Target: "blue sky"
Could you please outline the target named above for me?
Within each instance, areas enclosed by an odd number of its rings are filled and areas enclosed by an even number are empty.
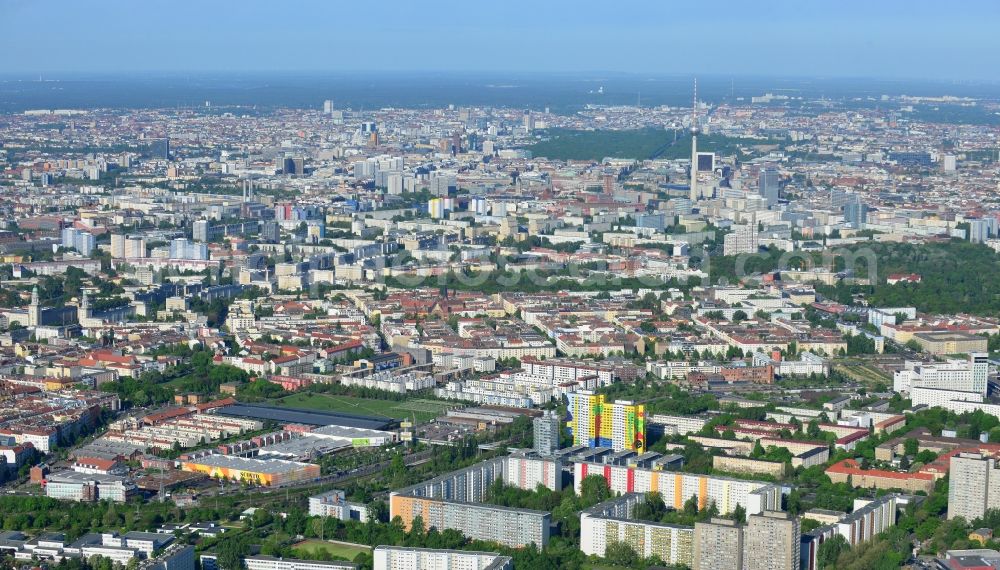
[[[696,2],[609,0],[502,0],[493,2],[435,0],[365,1],[151,0],[0,0],[0,74],[31,74],[56,72],[327,71],[433,70],[438,71],[615,71],[660,74],[690,73],[758,75],[1000,80],[997,62],[999,41],[993,28],[1000,19],[1000,2],[975,0],[956,2],[913,0],[734,1]]]

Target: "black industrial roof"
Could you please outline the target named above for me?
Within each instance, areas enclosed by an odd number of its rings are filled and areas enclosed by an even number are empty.
[[[237,417],[243,417],[275,422],[303,424],[317,426],[326,426],[331,425],[379,430],[390,429],[397,423],[395,419],[377,416],[368,416],[336,412],[330,412],[307,409],[282,407],[259,404],[244,404],[240,403],[217,409],[216,414]]]

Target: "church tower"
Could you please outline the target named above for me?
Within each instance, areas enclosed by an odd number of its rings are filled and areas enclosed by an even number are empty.
[[[78,322],[84,327],[92,318],[92,310],[89,304],[89,297],[87,291],[83,290],[82,296],[80,304],[78,308]]]
[[[28,326],[33,328],[41,325],[41,313],[42,315],[41,307],[39,303],[39,295],[37,286],[35,286],[32,291],[31,300],[28,310]]]

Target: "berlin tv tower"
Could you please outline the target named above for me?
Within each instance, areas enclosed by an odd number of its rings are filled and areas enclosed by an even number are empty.
[[[698,161],[697,160],[697,136],[699,132],[697,117],[697,78],[694,79],[694,94],[692,111],[691,134],[692,138],[691,143],[691,154],[690,187],[690,200],[695,203],[700,197],[697,186]]]

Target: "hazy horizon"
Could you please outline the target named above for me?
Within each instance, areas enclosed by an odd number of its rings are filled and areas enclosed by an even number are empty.
[[[375,77],[392,74],[402,77],[424,76],[431,74],[450,77],[503,78],[519,77],[532,78],[551,78],[599,81],[606,78],[625,77],[652,81],[665,79],[689,81],[693,79],[738,80],[743,79],[754,80],[853,81],[873,80],[887,83],[957,85],[1000,85],[1000,78],[949,78],[864,75],[755,73],[699,73],[695,71],[660,72],[654,70],[642,71],[622,71],[602,69],[561,70],[533,70],[499,69],[492,70],[424,68],[420,69],[401,69],[372,70],[358,69],[251,69],[247,70],[205,69],[119,70],[61,70],[57,69],[34,72],[27,71],[11,72],[0,69],[0,80],[29,82],[116,79],[137,78],[255,78],[268,77],[301,78],[323,76],[344,76]]]
[[[389,107],[414,108],[444,107],[448,105],[537,109],[549,108],[556,113],[572,113],[588,105],[690,106],[694,74],[659,75],[626,73],[448,72],[232,72],[216,73],[204,71],[187,73],[148,72],[88,74],[72,73],[35,76],[0,75],[0,112],[18,112],[31,109],[62,108],[204,108],[207,101],[213,108],[238,107],[273,108],[320,108],[326,99],[332,99],[338,108],[365,109]],[[698,99],[711,103],[740,103],[769,92],[793,97],[785,103],[807,106],[820,99],[839,100],[858,107],[879,107],[884,95],[941,96],[946,95],[1000,101],[1000,85],[992,83],[858,78],[753,77],[703,74],[698,76]],[[964,120],[996,120],[984,109],[978,108]]]

